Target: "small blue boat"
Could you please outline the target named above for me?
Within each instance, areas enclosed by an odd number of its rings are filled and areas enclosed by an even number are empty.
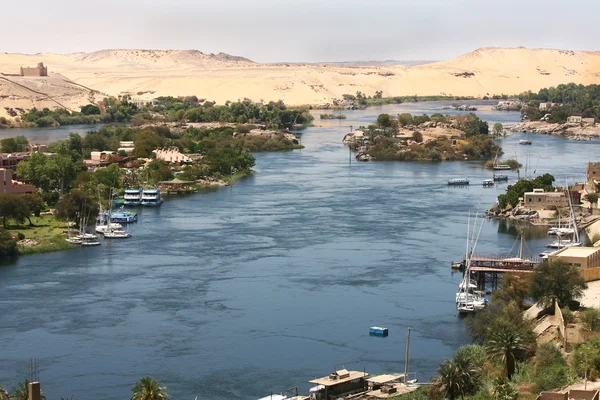
[[[377,336],[386,337],[388,336],[388,328],[374,326],[369,328],[369,334],[373,336]]]
[[[121,212],[117,212],[111,213],[110,218],[110,222],[126,223],[130,223],[137,222],[138,218],[138,214],[136,213],[131,212],[127,211],[119,211]],[[108,213],[105,214],[105,219],[109,218],[108,217]]]

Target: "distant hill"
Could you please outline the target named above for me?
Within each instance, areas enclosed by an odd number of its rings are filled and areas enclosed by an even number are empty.
[[[427,64],[436,62],[437,61],[415,60],[407,60],[403,61],[397,60],[386,60],[380,61],[372,60],[370,61],[351,61],[329,62],[320,62],[304,63],[310,65],[328,65],[332,66],[353,67],[381,66],[394,66],[399,65],[406,66],[410,66]],[[303,65],[303,63],[287,63],[282,62],[278,63],[273,63],[273,65],[292,64],[299,65]]]
[[[305,64],[259,64],[245,58],[224,54],[206,54],[196,50],[103,50],[90,53],[58,54],[45,53],[32,55],[0,53],[0,73],[17,74],[20,66],[33,66],[42,61],[48,67],[50,76],[46,78],[30,78],[6,77],[0,84],[0,117],[4,108],[19,104],[23,107],[57,106],[55,100],[73,110],[90,100],[96,101],[106,94],[149,98],[164,95],[180,96],[193,95],[221,103],[246,97],[258,101],[283,100],[289,104],[322,104],[358,91],[371,95],[380,90],[384,96],[421,95],[488,96],[496,94],[513,94],[571,82],[582,84],[600,83],[600,52],[515,48],[482,48],[448,61],[426,63],[422,61],[407,62],[387,61]]]

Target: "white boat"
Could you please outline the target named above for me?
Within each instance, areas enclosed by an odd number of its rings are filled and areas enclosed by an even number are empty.
[[[532,144],[532,140],[529,140],[521,139],[519,142],[520,145],[530,145]]]
[[[465,178],[460,178],[456,179],[452,179],[448,180],[448,185],[460,186],[465,185],[469,185],[470,182],[469,179]]]
[[[98,233],[103,234],[110,229],[118,230],[122,230],[122,225],[118,223],[114,222],[110,222],[109,224],[97,225],[96,224],[95,231]]]
[[[122,203],[126,206],[138,206],[142,204],[142,189],[126,189],[124,195],[124,203]]]
[[[561,249],[567,247],[577,247],[582,246],[580,242],[568,239],[563,240],[559,239],[551,243],[546,245],[545,247],[555,249]]]
[[[141,204],[143,206],[160,206],[163,202],[161,195],[160,190],[156,189],[145,189],[142,191]]]
[[[486,179],[484,180],[483,181],[483,186],[486,187],[490,187],[494,186],[494,179]]]
[[[109,230],[103,233],[104,238],[109,239],[119,239],[130,238],[131,234],[122,230],[115,230],[109,229]]]
[[[96,239],[92,238],[85,238],[87,239],[82,239],[80,243],[79,242],[80,246],[85,247],[87,247],[98,246],[102,244]]]
[[[512,168],[508,165],[504,164],[498,164],[498,153],[496,153],[496,156],[493,163],[493,170],[509,170]]]

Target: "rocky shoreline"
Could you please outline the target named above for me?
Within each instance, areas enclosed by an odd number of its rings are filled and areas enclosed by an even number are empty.
[[[508,129],[512,132],[521,132],[537,134],[543,134],[560,136],[564,136],[572,140],[591,140],[594,138],[600,137],[600,126],[596,125],[584,125],[577,123],[566,123],[562,124],[556,123],[551,123],[540,121],[525,121],[517,124]]]

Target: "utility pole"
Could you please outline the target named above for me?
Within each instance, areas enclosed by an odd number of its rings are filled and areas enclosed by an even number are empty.
[[[409,364],[409,353],[410,339],[410,335],[411,329],[409,326],[408,331],[406,347],[405,360],[404,380],[404,384],[406,385],[408,384],[407,380],[408,381],[407,377]]]

